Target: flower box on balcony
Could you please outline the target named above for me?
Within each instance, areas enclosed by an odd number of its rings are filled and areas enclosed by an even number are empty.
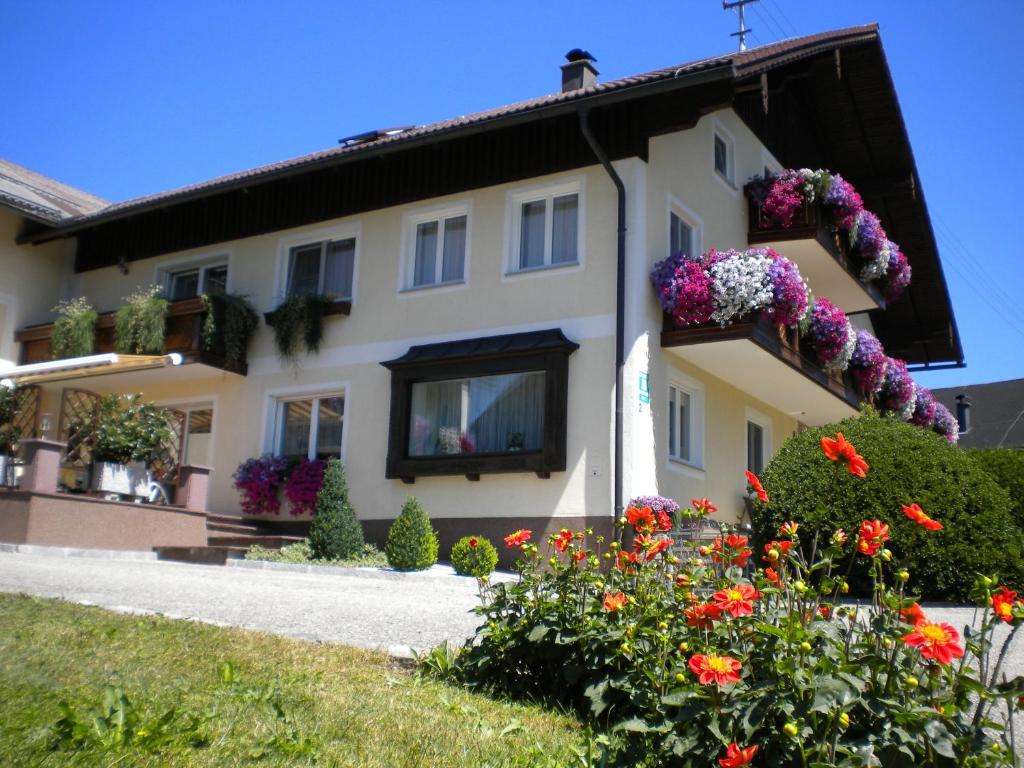
[[[828,295],[848,312],[866,311],[885,307],[884,296],[878,285],[861,277],[862,261],[849,247],[843,234],[832,223],[820,203],[803,203],[794,213],[792,224],[787,227],[780,226],[751,201],[749,205],[749,220],[748,243],[752,246],[766,246],[781,251],[798,265],[801,272],[816,293]]]

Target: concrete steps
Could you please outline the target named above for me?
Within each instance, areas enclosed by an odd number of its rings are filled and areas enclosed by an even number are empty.
[[[229,558],[242,559],[246,548],[212,546],[200,547],[170,547],[154,547],[158,560],[167,560],[197,564],[216,565],[224,565]]]

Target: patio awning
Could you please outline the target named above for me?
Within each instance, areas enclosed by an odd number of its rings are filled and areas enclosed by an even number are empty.
[[[108,353],[18,366],[0,371],[0,385],[11,387],[18,385],[36,384],[159,368],[180,366],[183,361],[182,355],[175,353],[164,355],[126,355],[114,353]]]

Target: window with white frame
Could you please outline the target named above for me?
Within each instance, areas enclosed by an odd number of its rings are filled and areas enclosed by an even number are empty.
[[[406,282],[407,289],[464,282],[465,276],[468,222],[468,212],[464,208],[424,217],[415,217],[410,220],[411,231],[408,236],[409,252],[407,256],[408,272]]]
[[[674,210],[670,212],[670,254],[673,255],[682,253],[688,256],[694,256],[694,237],[695,235],[694,228]]]
[[[226,261],[216,261],[212,263],[165,270],[164,287],[165,294],[172,302],[196,297],[202,294],[212,295],[225,293],[227,289],[228,267]]]
[[[345,405],[344,393],[335,394],[278,399],[275,403],[273,448],[274,454],[294,460],[339,458],[341,454]]]
[[[668,386],[668,402],[667,407],[668,425],[668,454],[670,459],[698,467],[702,466],[703,428],[703,390],[696,382],[674,378]]]
[[[716,173],[730,186],[735,186],[735,144],[732,136],[720,126],[716,125],[713,134],[713,166]]]
[[[579,263],[579,250],[582,222],[580,213],[581,203],[580,185],[576,183],[530,194],[517,194],[513,196],[512,239],[512,257],[510,267],[512,272],[574,264]]]
[[[760,474],[764,469],[770,456],[771,448],[771,433],[770,420],[765,416],[747,408],[746,429],[746,435],[747,469],[755,474]]]
[[[286,292],[288,296],[326,295],[338,300],[351,300],[352,296],[356,243],[355,237],[303,244],[291,248],[288,257]]]

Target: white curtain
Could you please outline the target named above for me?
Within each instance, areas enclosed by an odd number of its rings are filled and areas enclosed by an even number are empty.
[[[577,234],[578,198],[576,194],[556,197],[553,202],[552,262],[557,264],[577,261]]]
[[[347,239],[328,243],[325,264],[325,271],[323,292],[335,298],[348,300],[352,298],[352,291],[355,249],[355,239]]]
[[[435,280],[438,222],[432,221],[418,224],[416,231],[416,244],[413,285],[420,286],[433,284]]]
[[[466,236],[466,216],[460,216],[447,219],[445,224],[441,278],[442,282],[458,281],[464,278],[464,267]]]
[[[545,222],[546,200],[523,203],[521,211],[520,252],[520,269],[525,269],[544,265],[545,232]]]

